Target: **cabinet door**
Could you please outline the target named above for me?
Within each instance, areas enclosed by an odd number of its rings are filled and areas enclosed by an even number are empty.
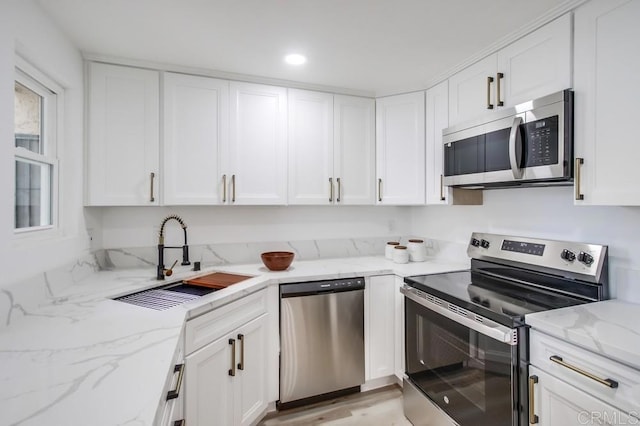
[[[605,403],[593,396],[531,365],[529,369],[529,378],[536,378],[538,382],[534,385],[533,406],[533,414],[538,416],[538,425],[543,426],[588,425],[596,424],[605,425],[637,424],[639,420]]]
[[[228,139],[228,81],[182,74],[164,73],[164,133],[163,156],[163,188],[165,205],[207,205],[223,203],[223,179],[220,170],[220,143]]]
[[[351,96],[334,95],[334,147],[333,174],[336,187],[335,200],[337,204],[358,205],[373,205],[375,201],[375,100]]]
[[[394,357],[395,369],[395,374],[399,381],[402,381],[405,371],[405,322],[404,299],[404,295],[400,293],[400,289],[404,284],[403,278],[395,275],[394,279],[395,283],[394,290],[395,328],[394,326],[395,334],[394,347],[395,353]]]
[[[365,370],[366,380],[370,380],[393,375],[395,371],[395,327],[396,305],[390,301],[395,300],[395,282],[393,274],[386,276],[373,276],[369,278],[366,290],[368,306],[365,313],[365,335],[367,352]]]
[[[506,107],[511,106],[572,87],[571,82],[571,14],[567,14],[506,47],[498,52],[498,72],[503,73],[503,78],[500,79],[501,88],[499,101],[503,101]]]
[[[232,204],[258,205],[287,204],[287,95],[286,88],[238,82],[230,82],[230,140],[226,147],[228,151],[230,180],[230,195]]]
[[[489,56],[461,71],[449,78],[449,118],[450,126],[467,120],[472,119],[496,109],[496,92],[495,87],[496,83],[495,79],[497,70],[497,54]]]
[[[267,407],[267,383],[266,379],[267,371],[267,322],[268,316],[265,314],[240,328],[235,335],[238,340],[238,360],[237,384],[235,401],[237,418],[234,424],[246,425],[253,424],[265,411]]]
[[[288,89],[288,127],[289,153],[288,198],[289,204],[330,204],[335,201],[333,185],[335,181],[333,174],[333,95],[319,92],[292,89]]]
[[[234,425],[234,401],[235,397],[234,386],[239,372],[233,362],[238,360],[233,355],[232,338],[237,346],[236,334],[231,334],[215,341],[186,357],[185,386],[185,393],[184,404],[187,424],[191,426],[220,425]],[[234,368],[236,376],[230,376],[229,371]]]
[[[637,183],[640,179],[640,170],[637,166],[637,160],[640,156],[640,146],[636,137],[637,105],[640,95],[640,51],[637,44],[640,39],[640,2],[631,0],[595,1],[586,3],[575,11],[575,64],[574,68],[575,96],[575,156],[585,161],[575,172],[576,195],[582,194],[583,198],[578,204],[622,205],[640,205],[640,193]]]
[[[376,139],[377,199],[378,204],[400,205],[425,204],[425,134],[424,91],[376,99]]]
[[[438,85],[427,90],[426,95],[426,204],[447,204],[448,188],[443,187],[443,153],[442,130],[448,127],[448,82],[444,81]]]
[[[87,174],[86,203],[90,205],[119,206],[158,205],[159,129],[159,73],[154,71],[90,62],[88,71],[89,85],[88,92],[89,114],[86,170]]]

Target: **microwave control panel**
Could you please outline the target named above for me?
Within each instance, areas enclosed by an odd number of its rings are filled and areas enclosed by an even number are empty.
[[[554,116],[523,124],[524,129],[526,152],[526,167],[550,165],[558,163],[558,116]]]

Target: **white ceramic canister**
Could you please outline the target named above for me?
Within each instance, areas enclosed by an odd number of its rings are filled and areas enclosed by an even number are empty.
[[[427,257],[427,252],[426,247],[422,239],[408,239],[407,249],[409,253],[409,257],[410,261],[415,262],[422,262],[426,261]]]
[[[393,250],[393,262],[401,264],[405,264],[409,262],[409,254],[406,246],[396,245]]]
[[[400,245],[400,243],[395,241],[391,241],[386,243],[385,250],[385,257],[390,260],[393,260],[393,252],[395,247],[399,245]]]

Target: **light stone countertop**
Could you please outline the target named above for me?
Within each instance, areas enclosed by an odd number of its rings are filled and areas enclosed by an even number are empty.
[[[111,300],[111,298],[162,285],[151,268],[101,271],[65,288],[52,303],[41,305],[0,330],[0,425],[22,424],[27,425],[152,425],[164,404],[163,389],[173,367],[172,362],[186,320],[272,285],[288,282],[392,274],[405,276],[446,272],[467,269],[470,262],[452,262],[433,259],[424,262],[399,265],[380,257],[353,257],[294,262],[287,272],[270,272],[262,264],[236,265],[203,269],[200,273],[178,268],[167,283],[217,271],[253,275],[251,279],[164,311],[156,311]]]
[[[549,311],[530,314],[526,315],[526,323],[535,329],[547,334],[576,345],[640,370],[640,330],[637,324],[640,319],[640,305],[614,299],[599,302],[580,305]]]

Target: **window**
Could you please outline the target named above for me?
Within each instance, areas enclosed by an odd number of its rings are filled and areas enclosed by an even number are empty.
[[[58,95],[60,89],[22,61],[18,60],[19,66],[16,70],[14,98],[15,170],[15,195],[14,199],[15,215],[14,230],[18,233],[55,229],[57,225],[57,186],[58,162],[57,158],[58,106]]]

